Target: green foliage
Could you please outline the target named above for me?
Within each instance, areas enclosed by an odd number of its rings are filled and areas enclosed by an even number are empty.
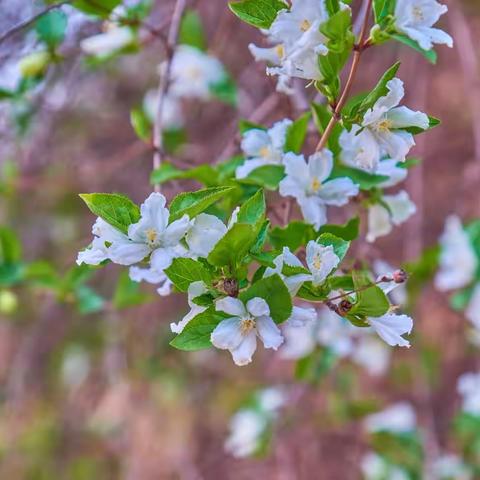
[[[188,215],[191,220],[194,217],[205,210],[211,205],[226,195],[234,190],[234,187],[213,187],[193,192],[187,192],[181,193],[174,197],[170,204],[170,216],[169,221],[171,222],[182,217],[184,215]]]
[[[131,109],[130,116],[130,121],[133,128],[137,136],[142,140],[146,142],[150,140],[152,132],[152,125],[149,119],[142,108],[138,108]]]
[[[250,224],[256,226],[264,220],[266,207],[265,200],[264,191],[260,189],[240,207],[237,215],[237,219],[238,223],[245,223]]]
[[[306,112],[288,127],[285,142],[285,146],[284,148],[285,152],[289,152],[300,153],[304,143],[307,134],[308,126],[311,116],[311,112]]]
[[[280,250],[283,246],[287,246],[294,253],[300,246],[305,245],[311,240],[315,238],[315,232],[312,226],[301,221],[297,221],[293,220],[286,227],[276,227],[272,229],[269,235],[269,241],[274,248]]]
[[[329,233],[344,240],[349,241],[353,241],[359,236],[360,218],[358,217],[354,217],[342,225],[328,225],[330,224],[325,225],[320,228],[319,233]]]
[[[129,225],[139,222],[140,217],[140,208],[135,204],[126,196],[118,194],[96,193],[91,194],[80,194],[80,196],[92,212],[123,233],[127,233]]]
[[[285,176],[285,171],[283,165],[264,165],[250,172],[246,178],[239,180],[238,179],[239,183],[245,183],[260,186],[269,190],[277,190],[280,182]]]
[[[13,285],[22,279],[24,265],[21,262],[21,254],[22,254],[20,242],[14,231],[6,227],[0,227],[0,285],[5,286]]]
[[[179,169],[170,163],[164,162],[160,167],[152,172],[150,179],[152,184],[161,184],[171,180],[186,179],[192,179],[198,181],[198,182],[207,186],[214,186],[219,184],[219,174],[211,165],[205,164],[186,170]]]
[[[354,183],[358,184],[361,190],[370,190],[376,187],[383,182],[387,181],[390,177],[381,175],[370,173],[366,171],[359,169],[338,164],[335,165],[330,177],[330,178],[334,178],[349,177]]]
[[[140,284],[131,280],[127,269],[120,274],[113,296],[112,301],[113,306],[118,310],[140,305],[151,299],[151,296],[141,291]]]
[[[175,258],[172,262],[171,266],[165,269],[165,273],[179,291],[186,292],[191,282],[202,281],[208,285],[212,279],[212,274],[205,265],[198,261],[190,258]]]
[[[237,106],[237,88],[235,82],[231,76],[226,74],[221,82],[210,85],[210,92],[214,97],[223,102],[229,105],[233,106]]]
[[[318,348],[308,355],[298,360],[295,366],[295,378],[298,380],[316,385],[321,382],[337,363],[337,358],[333,351],[327,348]]]
[[[276,323],[281,323],[290,317],[292,310],[292,300],[287,288],[279,276],[276,273],[275,275],[265,278],[260,279],[246,290],[240,293],[239,298],[245,303],[252,298],[259,297],[265,300],[268,304],[270,308],[270,315]]]
[[[85,13],[97,16],[103,18],[108,18],[114,8],[121,4],[121,0],[76,0],[71,4],[79,10]]]
[[[229,3],[229,7],[236,16],[245,22],[253,26],[264,29],[268,29],[275,19],[279,11],[288,8],[284,2],[277,0],[246,0],[238,2],[233,2]]]
[[[206,38],[201,19],[198,13],[194,10],[187,10],[184,14],[180,25],[179,38],[178,43],[188,45],[196,48],[205,52],[207,45]]]
[[[212,307],[193,318],[185,327],[182,332],[173,339],[170,343],[170,345],[178,349],[188,351],[193,351],[210,348],[211,344],[211,334],[215,328],[222,320],[226,318],[225,314],[218,312]]]
[[[64,38],[67,25],[67,16],[60,10],[52,10],[39,18],[35,24],[35,29],[38,37],[50,48],[54,48],[62,42]]]
[[[421,48],[418,42],[403,34],[399,33],[396,33],[391,35],[393,39],[394,39],[403,44],[408,46],[418,52],[422,54],[430,63],[435,64],[437,61],[437,53],[433,49],[429,50],[425,50]]]
[[[385,20],[388,16],[393,15],[395,10],[396,0],[373,0],[373,7],[375,19],[375,23],[379,24],[383,24]]]
[[[332,246],[337,257],[342,261],[346,254],[350,246],[350,242],[336,236],[330,233],[323,233],[318,237],[316,241],[320,244],[324,246]]]

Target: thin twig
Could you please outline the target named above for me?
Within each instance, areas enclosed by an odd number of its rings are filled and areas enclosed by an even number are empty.
[[[64,0],[59,3],[50,5],[41,11],[29,18],[19,23],[8,30],[1,35],[0,36],[0,44],[13,35],[22,30],[28,27],[35,22],[35,21],[49,12],[53,10],[61,7],[66,4],[70,3],[71,0]]]
[[[177,0],[175,6],[167,39],[167,49],[166,53],[167,57],[164,70],[161,74],[158,90],[158,102],[156,115],[153,130],[153,147],[154,149],[153,164],[154,171],[160,167],[162,160],[162,116],[165,96],[168,92],[170,81],[170,73],[173,56],[178,37],[182,15],[187,3],[186,0]],[[157,193],[160,189],[159,184],[155,184],[154,188]]]
[[[353,59],[349,74],[343,91],[334,109],[333,114],[316,148],[316,152],[322,150],[326,145],[329,137],[332,133],[333,129],[340,119],[341,112],[347,100],[355,78],[362,53],[367,48],[368,44],[365,40],[372,4],[372,0],[368,0],[361,32],[358,43],[355,48]]]

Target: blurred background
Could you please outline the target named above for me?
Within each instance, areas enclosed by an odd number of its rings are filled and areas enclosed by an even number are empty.
[[[422,253],[436,245],[447,215],[457,213],[466,223],[480,216],[480,87],[478,45],[480,37],[480,4],[476,1],[450,0],[440,26],[455,38],[454,48],[438,47],[438,65],[431,65],[415,52],[395,42],[367,50],[362,60],[355,92],[371,88],[384,71],[399,58],[403,62],[398,76],[406,82],[405,104],[441,119],[443,124],[418,138],[414,154],[423,161],[411,170],[405,187],[417,205],[417,214],[393,234],[372,245],[361,243],[356,250],[360,260],[386,261],[396,268],[412,261],[415,265],[408,303],[416,323],[410,349],[393,349],[378,356],[368,351],[363,362],[336,352],[327,339],[297,355],[258,351],[252,364],[238,369],[226,353],[212,350],[186,354],[170,347],[170,322],[176,322],[189,310],[183,294],[161,299],[152,286],[131,284],[122,268],[112,264],[103,269],[75,268],[76,253],[90,243],[93,218],[77,195],[83,192],[122,192],[140,204],[151,191],[152,148],[136,136],[130,122],[130,111],[142,104],[145,93],[159,84],[157,68],[165,52],[148,28],[139,32],[141,49],[100,62],[87,61],[79,46],[81,40],[102,31],[102,22],[66,5],[61,8],[69,18],[64,39],[57,51],[62,57],[28,93],[13,98],[7,94],[20,83],[19,61],[38,47],[38,37],[29,26],[0,41],[0,211],[4,264],[0,269],[0,478],[20,480],[201,479],[359,479],[367,452],[391,448],[396,464],[407,467],[409,478],[480,478],[476,476],[429,477],[425,470],[446,452],[461,456],[473,455],[465,445],[480,441],[479,425],[456,428],[461,399],[456,390],[458,376],[480,367],[479,347],[472,343],[463,313],[452,310],[447,295],[435,291],[430,282],[436,264]],[[247,48],[250,42],[266,45],[260,33],[232,16],[224,0],[191,0],[204,26],[209,53],[220,59],[237,85],[237,107],[217,101],[190,101],[184,105],[186,143],[174,152],[175,164],[184,167],[226,159],[239,152],[238,120],[244,118],[267,125],[285,117],[295,118],[307,108],[316,91],[298,82],[293,98],[275,92],[275,80],[265,75],[265,66],[254,61]],[[364,417],[399,401],[413,406],[417,418],[411,438],[378,438],[366,431]],[[41,2],[0,0],[0,35],[46,7]],[[153,0],[148,23],[166,34],[174,4],[173,0]],[[232,438],[235,427],[248,430],[237,435],[262,439],[245,457]],[[182,190],[198,187],[193,181],[177,180],[161,186],[168,199]],[[261,429],[253,418],[233,416],[240,411],[262,412]],[[319,136],[313,129],[308,140],[314,146]],[[356,13],[361,2],[354,1],[351,6]],[[478,450],[469,461],[480,461]],[[382,478],[401,478],[387,472]]]

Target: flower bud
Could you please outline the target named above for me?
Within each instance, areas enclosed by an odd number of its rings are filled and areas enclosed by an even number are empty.
[[[22,58],[19,63],[18,67],[23,77],[36,77],[42,75],[46,71],[51,57],[49,53],[45,51],[39,51],[30,54]]]
[[[403,269],[399,269],[395,271],[394,271],[392,275],[392,278],[395,283],[399,284],[403,283],[407,280],[408,276],[407,271],[406,273]]]
[[[223,290],[228,296],[237,297],[239,292],[239,288],[237,280],[232,278],[228,278],[223,281]]]

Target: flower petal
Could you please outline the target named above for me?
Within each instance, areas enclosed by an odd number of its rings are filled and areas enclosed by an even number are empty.
[[[251,299],[247,302],[246,307],[247,311],[254,317],[258,317],[270,314],[270,309],[268,303],[264,299],[257,297]]]
[[[192,253],[197,256],[203,257],[207,257],[219,240],[224,236],[227,231],[227,228],[220,219],[213,215],[201,213],[194,220],[193,226],[186,235],[186,241]]]
[[[216,300],[215,307],[217,311],[222,311],[230,315],[237,317],[244,318],[248,315],[243,302],[236,298],[228,296],[220,299]]]
[[[392,346],[396,346],[409,347],[410,345],[409,341],[403,338],[401,335],[410,333],[413,327],[413,321],[409,316],[405,315],[386,314],[380,317],[372,317],[368,318],[368,321],[380,337],[388,344]]]
[[[252,357],[256,349],[257,343],[256,338],[255,331],[252,330],[242,339],[240,343],[236,348],[230,349],[231,354],[235,364],[239,366],[244,366],[248,364],[252,361]]]
[[[233,317],[224,320],[218,324],[211,334],[211,342],[216,348],[229,350],[237,348],[243,340],[244,338],[241,327],[241,319],[237,317]]]
[[[265,348],[277,350],[279,346],[283,343],[284,339],[282,335],[280,330],[271,317],[267,316],[263,316],[256,319],[256,326],[258,334],[263,343]]]

